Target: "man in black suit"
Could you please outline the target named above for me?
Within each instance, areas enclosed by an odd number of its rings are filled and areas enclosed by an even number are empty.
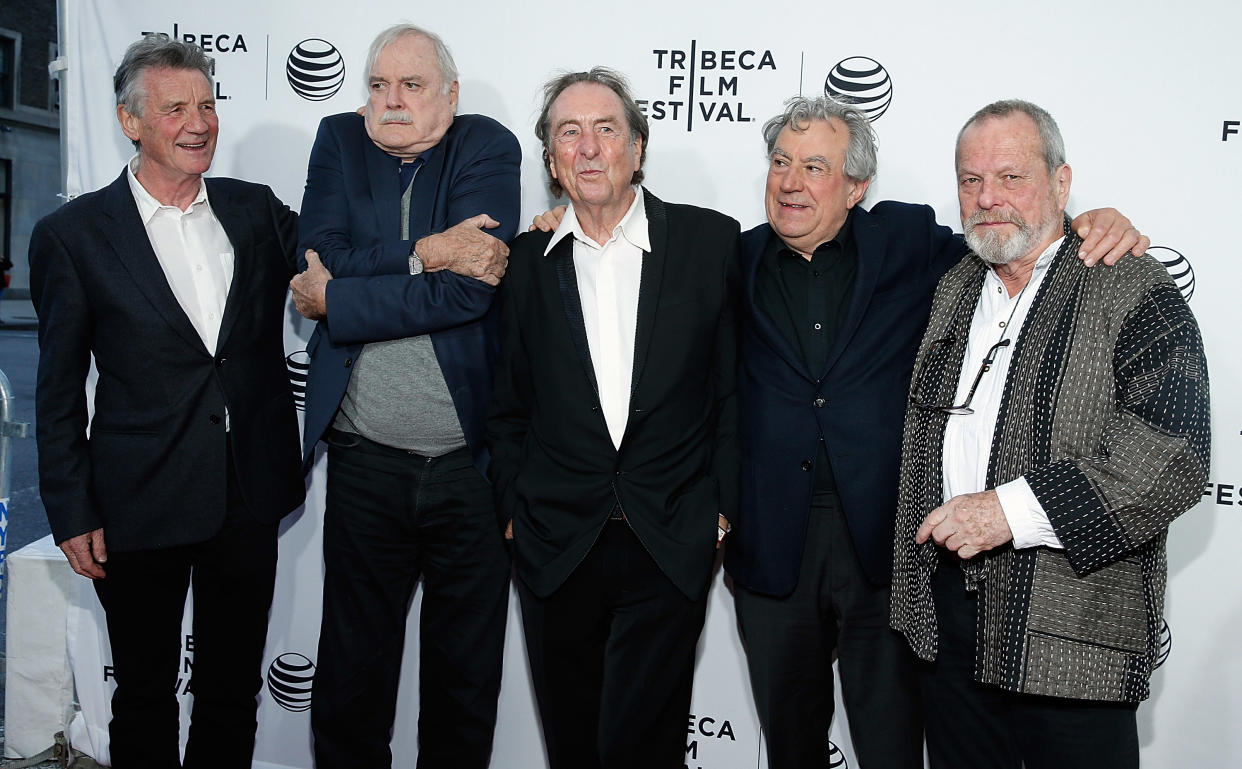
[[[36,401],[41,491],[53,534],[76,572],[92,579],[106,614],[116,681],[110,728],[113,767],[181,767],[175,685],[181,660],[180,627],[188,586],[194,589],[194,707],[184,767],[250,767],[254,741],[261,660],[275,576],[278,520],[303,500],[296,415],[284,360],[283,332],[286,286],[295,266],[296,216],[265,187],[231,179],[203,179],[213,157],[218,130],[209,57],[198,47],[151,34],[130,46],[114,77],[120,125],[138,153],[112,185],[78,198],[36,224],[31,240],[32,298],[39,317],[40,356]],[[85,383],[93,354],[98,376],[89,433]]]
[[[543,144],[553,194],[567,192],[572,204],[555,233],[530,233],[515,239],[502,293],[502,343],[488,430],[497,500],[515,547],[519,592],[533,680],[551,767],[682,767],[695,653],[715,551],[736,503],[735,339],[732,309],[738,223],[716,212],[663,202],[639,186],[648,126],[619,74],[601,68],[558,77],[548,84],[536,132]]]
[[[885,201],[868,210],[859,205],[876,170],[875,137],[865,114],[828,98],[796,98],[763,127],[769,159],[765,201],[768,222],[742,235],[743,326],[739,380],[742,458],[740,506],[724,563],[734,582],[737,614],[772,769],[828,765],[828,732],[834,708],[832,661],[838,657],[843,700],[849,712],[851,737],[862,769],[922,767],[922,722],[914,660],[901,637],[889,628],[889,591],[902,424],[912,365],[938,279],[967,252],[963,239],[936,223],[931,207]],[[1073,225],[1091,229],[1080,255],[1091,264],[1102,255],[1111,264],[1133,247],[1147,245],[1125,218],[1109,210],[1084,213]]]

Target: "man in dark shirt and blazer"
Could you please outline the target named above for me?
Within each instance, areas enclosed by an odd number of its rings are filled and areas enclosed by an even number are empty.
[[[837,658],[854,747],[862,769],[922,766],[922,721],[913,657],[889,624],[889,588],[902,424],[912,365],[938,279],[967,252],[961,238],[936,222],[931,207],[885,201],[868,210],[859,205],[876,170],[875,136],[863,112],[827,98],[796,98],[763,127],[769,160],[765,205],[769,222],[743,234],[739,402],[742,463],[740,507],[726,549],[725,567],[734,581],[736,608],[772,769],[828,765],[828,732],[834,708],[832,662]],[[1125,219],[1105,210],[1081,215],[1074,226],[1092,228],[1081,255],[1092,263],[1103,253],[1111,264],[1141,239]]]

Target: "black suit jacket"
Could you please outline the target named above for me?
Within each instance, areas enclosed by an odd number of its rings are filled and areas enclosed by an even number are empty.
[[[717,513],[733,518],[737,501],[736,344],[733,309],[739,225],[731,219],[711,210],[664,203],[646,192],[645,205],[652,251],[643,255],[629,419],[619,451],[613,444],[602,412],[582,315],[569,237],[544,256],[551,233],[525,233],[512,243],[509,267],[501,290],[502,326],[501,353],[488,425],[491,468],[501,521],[513,520],[518,576],[540,597],[552,593],[570,574],[590,549],[614,507],[619,505],[632,529],[670,580],[689,597],[698,598],[707,587],[715,552]]]
[[[885,201],[870,210],[854,208],[852,227],[858,251],[858,269],[850,306],[823,371],[809,372],[799,348],[755,302],[755,285],[760,259],[773,230],[766,223],[742,235],[743,312],[739,390],[741,418],[742,469],[740,510],[728,540],[725,567],[736,582],[756,592],[779,596],[789,594],[796,585],[804,545],[819,440],[822,435],[856,552],[869,579],[880,585],[890,581],[902,429],[912,365],[938,279],[967,251],[961,238],[936,222],[931,207]]]
[[[31,236],[31,294],[39,319],[40,358],[37,378],[36,409],[41,494],[56,542],[103,527],[109,551],[151,549],[206,540],[221,528],[226,506],[226,440],[231,444],[234,467],[247,508],[261,521],[273,522],[299,505],[303,497],[296,416],[284,356],[283,334],[286,289],[295,265],[296,217],[267,187],[226,178],[207,180],[208,198],[235,251],[235,267],[214,358],[207,350],[173,294],[144,229],[124,171],[110,186],[77,198],[38,222]],[[85,382],[93,354],[98,374],[89,438]],[[225,407],[232,434],[226,438]]]

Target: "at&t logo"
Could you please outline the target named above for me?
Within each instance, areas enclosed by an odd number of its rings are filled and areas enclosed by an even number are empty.
[[[1161,246],[1151,246],[1147,252],[1163,264],[1185,300],[1189,302],[1194,293],[1195,287],[1195,276],[1192,266],[1185,256],[1172,248]]]
[[[320,101],[330,98],[340,90],[345,78],[345,69],[343,59],[339,51],[330,42],[316,38],[300,41],[287,56],[286,73],[289,84],[298,95],[307,100]]]
[[[270,665],[267,675],[267,686],[269,692],[277,704],[289,711],[297,712],[309,710],[311,702],[311,688],[314,676],[315,666],[308,658],[298,653],[287,652],[277,657]]]
[[[840,61],[830,70],[825,81],[824,90],[826,95],[857,106],[873,121],[881,117],[891,104],[893,91],[892,81],[887,71],[879,62],[865,56],[855,56]]]

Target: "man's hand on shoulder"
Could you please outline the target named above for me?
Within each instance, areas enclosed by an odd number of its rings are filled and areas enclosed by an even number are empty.
[[[326,315],[326,283],[332,279],[332,274],[322,263],[317,253],[309,248],[306,252],[307,269],[290,280],[290,285],[297,311],[305,317],[312,320],[322,320]]]
[[[1071,229],[1084,240],[1078,255],[1089,268],[1102,260],[1106,265],[1113,266],[1128,253],[1143,254],[1150,245],[1150,239],[1133,226],[1130,220],[1115,209],[1105,208],[1088,211],[1080,215],[1071,222]]]
[[[426,236],[415,243],[414,249],[423,263],[424,271],[429,272],[445,270],[480,280],[493,286],[498,285],[505,272],[509,250],[504,242],[487,234],[483,230],[497,228],[500,224],[484,212],[465,220],[443,232]]]
[[[537,230],[545,232],[555,231],[560,224],[567,210],[567,205],[561,205],[537,215],[532,219],[532,224],[528,227],[528,231],[533,231]]]
[[[90,579],[101,579],[106,576],[103,565],[107,560],[103,529],[99,528],[61,542],[59,546],[75,572]]]

